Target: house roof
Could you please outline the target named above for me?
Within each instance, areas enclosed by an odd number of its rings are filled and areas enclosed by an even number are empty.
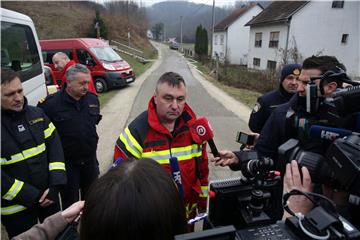
[[[274,23],[282,23],[287,21],[300,9],[308,3],[308,1],[273,1],[271,4],[255,17],[247,23],[244,25],[247,26],[264,25]]]
[[[215,26],[214,27],[214,31],[224,31],[234,22],[245,13],[250,9],[256,5],[257,5],[262,8],[264,8],[260,5],[255,3],[252,3],[252,4],[245,6],[242,7],[233,11],[230,15],[225,18]]]

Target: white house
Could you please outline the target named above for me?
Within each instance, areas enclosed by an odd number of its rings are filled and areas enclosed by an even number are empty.
[[[360,20],[360,2],[356,1],[275,1],[245,25],[250,27],[250,35],[247,68],[256,68],[261,69],[274,68],[278,67],[285,62],[289,63],[296,62],[300,63],[306,58],[313,55],[329,55],[337,57],[339,61],[345,65],[350,76],[360,76],[360,30],[359,26]]]
[[[247,63],[248,44],[250,27],[244,25],[251,19],[255,16],[259,14],[263,9],[259,4],[250,4],[250,5],[242,7],[238,9],[233,12],[227,17],[217,24],[214,28],[212,53],[213,59],[217,53],[221,61],[227,60],[231,64],[242,64],[246,65]]]

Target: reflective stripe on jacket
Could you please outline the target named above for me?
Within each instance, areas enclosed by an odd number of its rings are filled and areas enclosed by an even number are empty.
[[[6,215],[13,214],[23,210],[35,204],[45,189],[54,186],[62,185],[66,183],[66,176],[64,158],[60,140],[54,125],[49,120],[40,108],[29,106],[25,101],[24,108],[21,112],[16,112],[2,109],[1,134],[1,157],[0,161],[1,167],[1,193],[2,199],[1,214]]]
[[[185,205],[198,203],[199,207],[205,208],[207,195],[208,181],[208,160],[206,152],[206,145],[196,144],[193,140],[189,128],[188,123],[195,120],[196,116],[190,107],[186,104],[182,114],[177,120],[173,133],[170,133],[160,122],[156,114],[155,105],[152,98],[149,103],[148,111],[143,112],[133,121],[129,125],[119,136],[116,142],[114,159],[122,158],[127,159],[131,157],[139,158],[143,157],[152,158],[164,167],[171,174],[169,159],[171,157],[175,157],[178,159],[181,172],[181,176],[185,197]],[[196,174],[196,162],[195,158],[201,158],[199,169],[202,176],[200,180]]]

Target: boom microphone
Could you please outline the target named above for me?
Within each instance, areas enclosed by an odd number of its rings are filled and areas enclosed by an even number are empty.
[[[190,130],[194,140],[196,142],[199,144],[204,143],[202,142],[207,141],[210,147],[212,153],[214,157],[219,157],[219,153],[213,139],[214,135],[213,131],[208,121],[205,117],[201,117],[197,119],[196,119],[194,123],[191,127]]]
[[[317,125],[312,125],[309,133],[310,137],[318,139],[322,139],[332,141],[338,138],[342,138],[356,133],[353,132],[349,130],[341,128],[335,128]]]

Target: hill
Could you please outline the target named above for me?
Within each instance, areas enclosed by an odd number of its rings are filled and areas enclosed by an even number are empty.
[[[212,6],[203,4],[197,4],[192,2],[182,1],[167,1],[154,4],[150,7],[146,8],[146,12],[149,20],[149,24],[150,28],[158,23],[163,23],[165,31],[165,37],[176,37],[179,42],[180,40],[180,16],[184,17],[183,18],[183,42],[195,42],[195,37],[196,27],[201,24],[207,29],[208,33],[210,33],[211,26],[212,22]],[[220,21],[230,13],[234,9],[227,8],[223,8],[215,7],[215,24]]]
[[[94,31],[94,25],[95,11],[98,10],[107,28],[108,35],[107,40],[114,40],[128,45],[128,26],[129,26],[131,38],[131,46],[138,48],[144,51],[146,56],[152,55],[154,50],[146,37],[146,30],[148,29],[146,16],[143,8],[139,7],[134,2],[113,2],[102,5],[86,1],[32,1],[1,1],[1,7],[19,12],[30,16],[33,20],[38,33],[39,39],[71,38],[76,37],[88,37],[90,33]]]

